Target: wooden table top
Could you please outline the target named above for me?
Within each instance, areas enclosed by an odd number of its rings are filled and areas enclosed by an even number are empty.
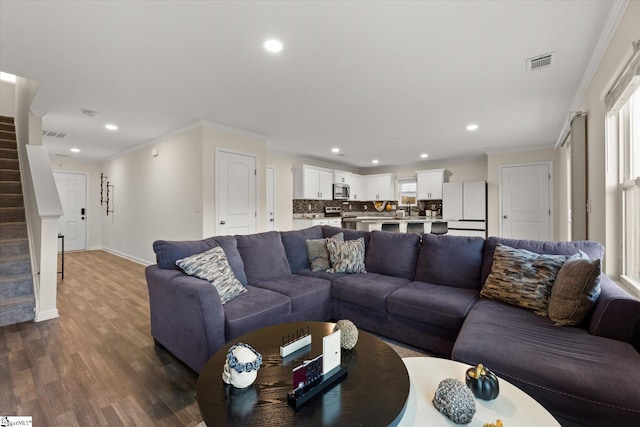
[[[360,329],[356,348],[342,351],[342,363],[349,368],[347,377],[338,384],[310,400],[296,410],[287,403],[287,393],[293,389],[292,369],[305,361],[322,354],[322,338],[333,331],[334,323],[316,322],[301,322],[270,326],[244,335],[216,352],[201,371],[197,385],[197,401],[205,423],[209,426],[305,426],[378,426],[397,425],[405,410],[410,389],[409,375],[402,359],[385,342]],[[254,384],[245,389],[237,389],[223,382],[221,376],[229,347],[239,342],[247,343],[263,355],[263,362]],[[312,336],[311,350],[304,353],[283,358],[278,354],[283,335],[308,325]]]

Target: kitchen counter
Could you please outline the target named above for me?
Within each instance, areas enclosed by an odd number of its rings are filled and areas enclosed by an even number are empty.
[[[429,233],[431,229],[431,223],[436,222],[443,221],[442,217],[425,216],[421,217],[417,216],[409,216],[404,218],[388,216],[366,216],[362,217],[343,217],[346,228],[355,228],[356,230],[371,231],[377,230],[380,231],[384,230],[400,232],[402,233],[411,232]],[[349,226],[355,223],[355,227]],[[417,224],[423,224],[422,228]]]

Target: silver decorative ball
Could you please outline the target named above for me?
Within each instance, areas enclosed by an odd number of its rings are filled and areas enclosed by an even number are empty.
[[[336,322],[334,328],[334,332],[341,329],[341,347],[348,350],[353,348],[356,344],[358,339],[358,330],[354,323],[349,320],[344,319]]]

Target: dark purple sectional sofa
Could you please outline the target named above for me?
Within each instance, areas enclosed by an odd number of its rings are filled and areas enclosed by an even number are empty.
[[[582,249],[591,259],[602,258],[605,249],[597,242],[544,242],[490,238],[363,232],[318,225],[300,231],[270,232],[244,236],[213,237],[205,240],[176,242],[158,241],[153,244],[158,263],[146,269],[151,311],[151,331],[154,339],[198,373],[209,357],[226,343],[250,331],[269,325],[293,321],[319,321],[351,319],[359,328],[422,348],[432,353],[471,364],[483,363],[539,401],[565,426],[640,426],[640,302],[629,295],[603,274],[601,278],[602,293],[591,315],[578,327],[557,327],[551,320],[524,309],[479,297],[479,292],[490,271],[495,247],[499,243],[540,253],[571,255]],[[336,274],[310,271],[305,240],[330,237],[342,231],[346,240],[364,237],[366,273]],[[223,305],[214,287],[207,282],[184,274],[175,267],[175,260],[216,247],[222,247],[236,276],[246,286],[247,292]]]

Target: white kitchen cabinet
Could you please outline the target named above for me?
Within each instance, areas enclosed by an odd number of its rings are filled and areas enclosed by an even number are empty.
[[[294,199],[333,200],[333,170],[306,165],[302,165],[294,168]]]
[[[395,196],[396,178],[394,174],[387,173],[387,174],[365,175],[366,196],[365,200],[376,201],[388,201],[395,200]]]
[[[443,217],[447,219],[473,220],[486,221],[486,185],[485,181],[470,181],[468,182],[446,183],[443,186]]]
[[[365,200],[365,179],[362,175],[358,175],[350,172],[335,170],[334,173],[334,182],[348,184],[350,188],[350,201]]]
[[[447,178],[445,169],[436,169],[432,170],[427,170],[417,171],[417,200],[437,200],[443,198],[443,184]]]

